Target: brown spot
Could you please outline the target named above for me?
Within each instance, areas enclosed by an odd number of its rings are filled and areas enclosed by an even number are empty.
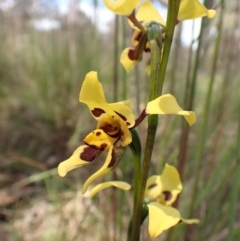
[[[127,126],[129,126],[131,124],[128,122],[126,122]]]
[[[99,108],[95,108],[91,111],[92,113],[95,117],[100,117],[104,112],[105,114],[105,111]]]
[[[129,59],[135,61],[133,60],[138,60],[137,56],[136,58],[137,54],[135,49],[129,49],[128,54]]]
[[[98,131],[97,133],[96,131],[96,136],[100,136],[101,134],[102,133]]]
[[[108,133],[109,136],[113,138],[118,138],[119,136],[119,132],[115,133],[117,134],[110,134]]]
[[[103,151],[108,145],[106,143],[102,143],[99,148],[99,149]]]
[[[167,191],[165,191],[161,192],[165,195],[165,201],[167,201],[171,200],[172,196],[171,192]]]
[[[152,184],[146,188],[149,189],[153,188],[158,185],[155,183],[153,184]]]
[[[117,157],[114,151],[114,149],[111,156],[111,160],[109,164],[108,163],[108,168],[110,168],[114,167],[117,161]]]
[[[123,115],[115,111],[116,114],[120,116],[120,118],[124,120],[125,121],[128,119]]]
[[[94,160],[98,155],[99,153],[100,155],[100,151],[93,148],[89,146],[87,147],[85,147],[82,153],[81,152],[79,157],[83,160],[89,162],[95,161]]]
[[[107,124],[103,126],[100,126],[100,129],[105,130],[103,131],[107,133],[115,131],[119,128],[118,127],[114,127],[110,124]]]
[[[150,52],[150,49],[146,47],[144,47],[144,51],[147,53]]]
[[[117,165],[121,158],[125,150],[125,148],[121,147],[114,147],[114,148],[111,154],[111,160],[109,164],[108,163],[108,168],[110,168],[114,169]]]

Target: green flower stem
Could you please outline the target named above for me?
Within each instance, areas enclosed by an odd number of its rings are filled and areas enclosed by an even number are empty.
[[[120,18],[119,21],[119,29],[120,33],[118,37],[119,37],[119,43],[120,49],[124,49],[126,45],[125,41],[126,37],[125,20],[124,18]],[[126,71],[121,66],[120,71],[120,79],[122,80],[121,82],[121,86],[119,86],[121,89],[121,99],[123,100],[127,99],[127,84]],[[123,240],[124,232],[123,230],[125,230],[123,218],[123,212],[118,212],[118,219],[119,237],[118,235],[119,240]],[[125,200],[126,196],[124,192],[120,192],[119,201],[119,205],[120,207],[124,205]],[[127,166],[125,165],[122,166],[123,180],[125,180],[127,173]]]
[[[220,16],[218,25],[217,29],[218,31],[218,35],[215,42],[215,46],[213,56],[212,66],[207,95],[205,100],[203,122],[200,130],[199,145],[196,158],[197,162],[195,178],[193,186],[193,190],[191,203],[189,213],[189,217],[192,216],[195,206],[195,201],[197,193],[199,180],[200,176],[201,165],[203,160],[203,156],[206,140],[207,130],[207,126],[209,117],[211,98],[213,90],[213,85],[215,77],[217,62],[219,53],[221,37],[222,33],[223,17],[223,10],[224,0],[221,1],[222,9],[222,10],[219,16]],[[189,233],[190,232],[186,231],[186,236],[188,232]]]
[[[180,3],[180,0],[172,1],[169,0],[167,21],[166,28],[166,33],[164,43],[164,47],[163,54],[161,60],[161,48],[162,50],[161,42],[161,38],[155,38],[159,36],[149,35],[150,39],[151,59],[151,71],[150,82],[149,99],[150,101],[156,98],[161,95],[165,76],[168,61],[172,42],[176,20],[177,15]],[[158,116],[154,115],[148,116],[148,127],[146,144],[143,161],[142,168],[141,184],[137,200],[136,207],[134,210],[133,219],[132,236],[131,241],[139,241],[140,237],[141,217],[142,207],[147,178],[148,178],[148,175],[155,138],[158,122]]]

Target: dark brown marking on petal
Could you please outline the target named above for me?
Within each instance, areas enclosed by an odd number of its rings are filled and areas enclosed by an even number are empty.
[[[136,58],[137,54],[135,49],[129,49],[128,54],[129,59],[133,61],[136,60],[138,60],[137,56]]]
[[[154,183],[150,185],[146,188],[149,189],[153,188],[158,185],[155,183]]]
[[[120,116],[119,117],[125,121],[128,119],[123,115],[115,111],[116,114]]]
[[[102,143],[99,148],[99,149],[103,151],[108,145],[106,143]]]
[[[81,152],[79,157],[83,160],[89,162],[95,161],[94,160],[98,155],[100,151],[89,146],[87,147],[85,147],[82,153]]]
[[[114,167],[117,161],[117,157],[114,151],[114,149],[111,156],[111,160],[109,164],[108,163],[108,168],[110,168]]]
[[[112,132],[117,130],[118,128],[119,127],[114,127],[110,124],[107,124],[103,126],[100,126],[100,130],[101,129],[106,133]]]
[[[114,147],[114,148],[111,155],[111,160],[109,164],[108,163],[108,168],[110,168],[114,169],[117,165],[121,158],[124,152],[125,148],[121,147]]]
[[[95,117],[100,117],[104,112],[105,114],[105,111],[99,108],[95,108],[91,111],[92,113]]]
[[[167,201],[171,200],[172,196],[171,192],[167,191],[165,191],[161,192],[165,195],[165,201]]]
[[[110,134],[108,133],[109,136],[113,138],[115,138],[119,137],[119,132],[115,133],[117,134]]]
[[[102,133],[98,131],[97,133],[96,131],[96,136],[100,136],[101,134]]]
[[[151,52],[149,48],[145,47],[144,48],[144,52],[149,53],[147,52]]]
[[[94,149],[100,151],[104,151],[105,149],[108,145],[105,143],[103,143],[99,146],[92,144],[90,144],[86,142],[84,142],[85,144]]]
[[[131,124],[128,122],[126,122],[127,126],[129,126]]]

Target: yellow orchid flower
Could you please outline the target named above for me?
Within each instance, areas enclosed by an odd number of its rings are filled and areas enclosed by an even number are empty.
[[[179,22],[180,21],[181,21],[189,19],[194,19],[207,16],[209,19],[214,17],[216,13],[216,11],[212,9],[208,10],[202,3],[197,0],[181,0],[181,1],[177,18]]]
[[[149,211],[149,233],[151,237],[156,237],[161,234],[164,230],[168,229],[173,226],[174,226],[180,222],[183,222],[189,224],[196,224],[200,221],[196,219],[185,219],[181,218],[180,212],[176,209],[171,206],[177,198],[178,194],[182,191],[182,185],[179,174],[176,168],[173,166],[166,164],[164,169],[162,175],[155,175],[148,178],[145,193],[145,198],[150,204],[147,204]]]
[[[143,41],[140,37],[144,36],[144,31],[136,26],[129,20],[128,21],[131,27],[134,28],[134,32],[132,40],[133,47],[124,49],[120,57],[120,61],[123,66],[128,73],[136,64],[142,60],[142,56],[143,52],[150,52],[150,48],[145,46],[149,45],[146,38],[144,44],[144,48],[139,48],[140,41]],[[209,18],[215,17],[216,11],[211,9],[209,10],[200,2],[197,0],[183,0],[181,1],[176,24],[181,21],[189,19],[194,19],[207,16]],[[158,11],[150,1],[144,1],[139,7],[135,17],[136,17],[137,21],[142,24],[143,28],[146,29],[150,21],[154,21],[161,26],[165,26],[166,24],[164,20]],[[149,69],[150,61],[148,61],[147,72],[150,73]],[[164,39],[164,34],[163,37]]]
[[[108,9],[116,14],[121,15],[125,15],[127,16],[131,14],[134,10],[141,2],[141,0],[115,0],[117,1],[111,0],[105,0],[103,1],[105,5]]]
[[[160,235],[164,231],[182,222],[189,224],[195,224],[199,223],[199,219],[186,219],[182,218],[180,212],[176,209],[171,206],[174,202],[182,189],[182,184],[180,179],[179,174],[175,167],[170,165],[166,164],[164,169],[162,175],[155,175],[148,178],[146,187],[145,192],[145,200],[148,204],[147,205],[149,214],[149,224],[148,228],[150,236],[154,238]],[[116,187],[123,190],[129,190],[132,188],[128,183],[116,181],[111,181],[109,182],[101,183],[94,187],[90,192],[90,196],[91,198],[98,192],[106,188],[111,187]]]
[[[97,128],[87,135],[84,140],[85,145],[79,146],[68,159],[60,163],[58,167],[58,174],[63,177],[70,171],[79,167],[93,163],[96,158],[104,151],[108,152],[105,162],[101,168],[91,176],[88,178],[83,187],[82,192],[85,193],[89,185],[97,178],[108,173],[115,168],[124,152],[125,147],[129,145],[132,141],[130,130],[140,124],[147,115],[154,114],[175,114],[184,116],[190,126],[196,121],[195,113],[191,111],[184,111],[178,104],[174,96],[168,94],[161,96],[150,102],[147,105],[140,116],[135,120],[134,116],[130,107],[130,100],[113,103],[108,103],[106,102],[102,86],[97,77],[97,72],[91,71],[86,76],[80,91],[79,100],[87,105],[92,115],[97,121]]]

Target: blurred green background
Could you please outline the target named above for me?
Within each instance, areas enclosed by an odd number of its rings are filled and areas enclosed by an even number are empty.
[[[121,51],[127,46],[131,46],[131,38],[132,32],[125,18],[105,15],[107,11],[100,0],[85,1],[43,0],[0,0],[0,170],[0,240],[7,241],[58,241],[125,240],[131,205],[131,194],[109,190],[105,190],[92,200],[80,194],[82,183],[104,162],[104,155],[93,165],[72,171],[64,178],[58,177],[56,168],[60,162],[67,158],[89,132],[95,128],[96,123],[85,106],[78,101],[79,90],[86,74],[92,70],[96,71],[105,91],[108,102],[131,98],[133,111],[137,116],[147,103],[149,78],[145,72],[145,63],[149,56],[129,73],[125,73],[119,62]],[[212,20],[199,21],[178,24],[175,35],[163,92],[174,94],[183,108],[195,110],[197,117],[197,123],[189,129],[181,117],[161,116],[152,161],[151,174],[160,174],[165,162],[175,165],[181,173],[184,189],[179,199],[178,206],[183,217],[187,217],[191,209],[191,217],[201,219],[200,225],[188,227],[180,225],[163,234],[155,240],[194,241],[235,241],[240,239],[240,73],[240,36],[239,1],[230,0],[223,6],[224,1],[204,1],[209,8],[215,7],[217,14]],[[131,183],[133,174],[131,154],[128,149],[114,174],[98,180],[94,184],[109,179],[126,180]],[[145,120],[138,130],[144,147],[147,124]],[[164,12],[166,12],[166,1],[152,1]],[[149,240],[146,220],[143,226],[142,240]]]

